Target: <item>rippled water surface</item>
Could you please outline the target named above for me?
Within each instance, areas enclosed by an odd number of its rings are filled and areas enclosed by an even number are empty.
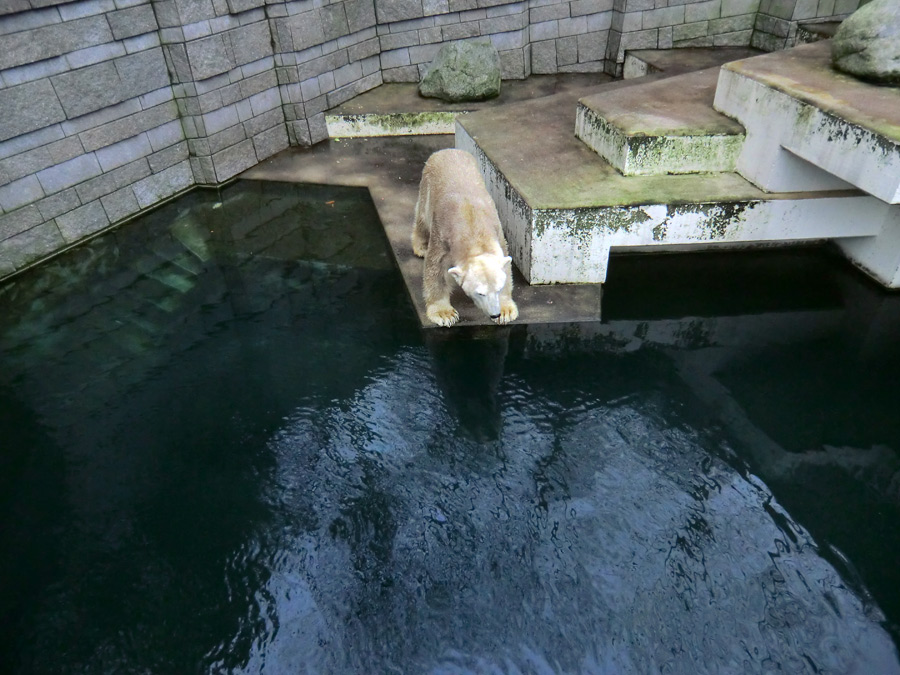
[[[366,192],[349,189],[244,182],[219,193],[197,192],[0,287],[0,664],[12,673],[897,673],[900,602],[900,348],[900,296],[883,292],[824,251],[615,259],[599,325],[420,331]]]

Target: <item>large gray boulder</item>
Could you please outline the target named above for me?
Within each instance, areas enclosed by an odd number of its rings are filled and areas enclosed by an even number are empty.
[[[422,96],[438,98],[452,102],[485,100],[499,95],[501,84],[500,55],[488,39],[451,42],[443,45],[432,62],[419,85],[419,91]]]
[[[835,68],[860,78],[883,84],[900,86],[900,0],[873,0],[855,12],[843,22],[836,32],[832,44],[832,62]]]

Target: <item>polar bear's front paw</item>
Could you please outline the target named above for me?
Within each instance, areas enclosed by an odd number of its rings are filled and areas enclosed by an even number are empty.
[[[459,319],[459,313],[447,302],[440,302],[428,306],[426,310],[426,314],[429,320],[440,326],[449,327],[453,326]]]
[[[500,315],[494,322],[501,325],[507,324],[515,320],[518,316],[518,309],[516,303],[510,300],[502,303]]]

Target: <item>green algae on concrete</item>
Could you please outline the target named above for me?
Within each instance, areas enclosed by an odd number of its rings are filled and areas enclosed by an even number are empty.
[[[325,114],[330,138],[340,138],[452,134],[455,127],[456,117],[467,111],[422,111],[401,113]]]

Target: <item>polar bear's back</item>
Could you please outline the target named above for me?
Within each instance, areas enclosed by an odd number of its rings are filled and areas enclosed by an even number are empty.
[[[440,193],[452,193],[456,192],[473,196],[481,196],[487,193],[477,162],[473,155],[465,151],[456,149],[446,149],[433,153],[426,163],[423,176],[430,184],[431,189]]]

